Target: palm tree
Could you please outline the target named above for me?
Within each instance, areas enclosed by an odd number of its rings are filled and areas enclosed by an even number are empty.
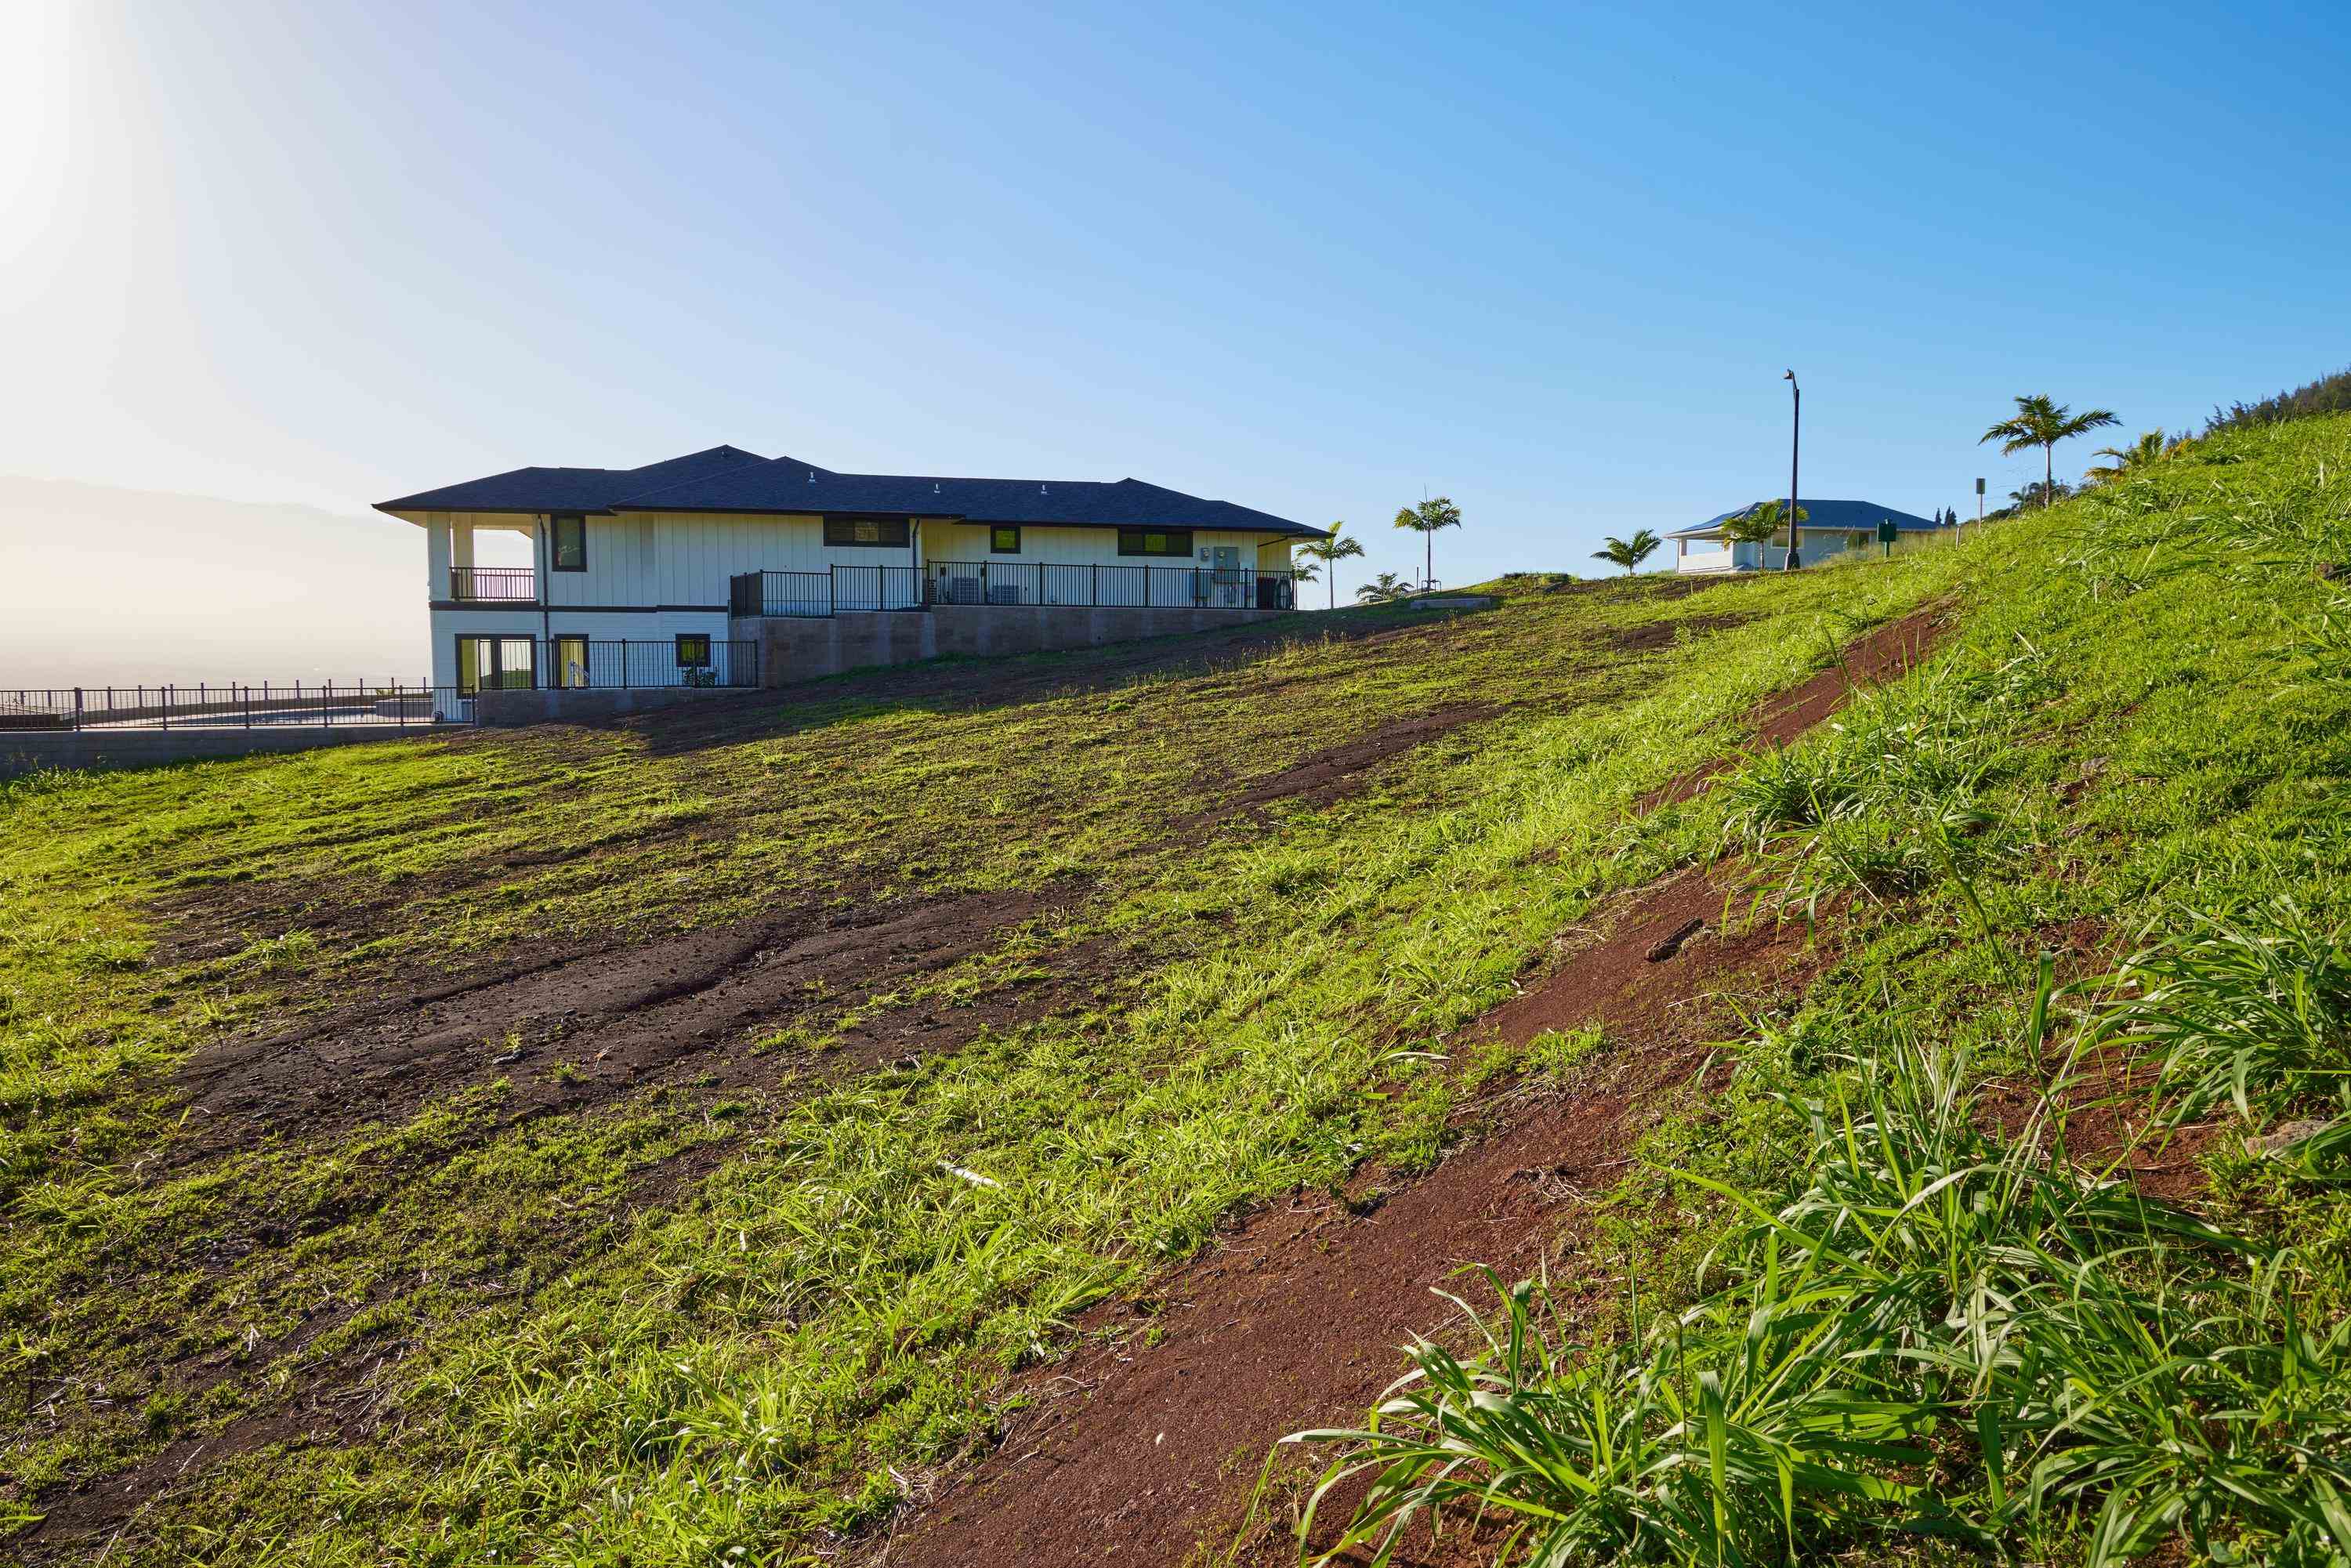
[[[1719,526],[1727,543],[1764,543],[1787,527],[1786,503],[1777,498],[1757,502],[1726,517]],[[1798,506],[1793,516],[1798,525],[1809,520],[1809,510]],[[1792,549],[1795,544],[1793,530],[1790,529]]]
[[[1368,603],[1384,602],[1407,597],[1416,591],[1414,585],[1392,572],[1380,572],[1374,582],[1361,585],[1356,591],[1357,601]]]
[[[1329,579],[1332,609],[1335,610],[1336,576],[1334,564],[1341,559],[1363,557],[1364,550],[1360,540],[1343,536],[1343,521],[1332,523],[1328,538],[1303,542],[1295,548],[1298,552],[1333,569]]]
[[[2055,492],[2053,477],[2053,445],[2060,441],[2084,434],[2094,429],[2120,423],[2112,412],[2096,408],[2077,415],[2072,414],[2069,405],[2057,405],[2046,393],[2015,397],[2017,415],[1991,426],[1980,440],[1980,445],[1996,439],[2003,441],[2002,455],[2011,455],[2037,444],[2044,449],[2043,507],[2049,504]]]
[[[1425,566],[1424,587],[1434,587],[1433,560],[1433,535],[1443,528],[1461,527],[1461,511],[1448,497],[1438,497],[1423,501],[1418,507],[1401,508],[1395,520],[1395,527],[1421,532],[1425,542]]]
[[[1652,529],[1641,528],[1628,540],[1608,536],[1603,549],[1593,552],[1593,558],[1622,566],[1629,576],[1643,561],[1659,547],[1661,541]]]
[[[2091,467],[2085,472],[2085,478],[2097,484],[2109,484],[2141,471],[2172,454],[2177,444],[2168,444],[2165,432],[2159,428],[2143,434],[2127,448],[2106,447],[2099,449],[2094,455],[2115,459],[2111,465]]]

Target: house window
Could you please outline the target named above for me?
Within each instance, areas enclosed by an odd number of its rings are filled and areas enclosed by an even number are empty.
[[[990,549],[992,554],[1019,554],[1021,549],[1021,528],[1018,526],[998,526],[991,528],[991,539]]]
[[[823,526],[823,542],[830,547],[880,548],[907,548],[910,542],[910,518],[861,518],[827,517]]]
[[[1190,530],[1151,530],[1121,528],[1118,533],[1117,553],[1122,556],[1174,557],[1188,559],[1192,552],[1192,536]]]
[[[1870,536],[1861,531],[1854,531],[1847,534],[1846,548],[1853,550],[1865,549]]]
[[[555,514],[550,517],[550,563],[552,570],[561,571],[585,571],[587,565],[586,529],[584,514]]]
[[[537,644],[531,638],[489,634],[459,634],[455,641],[459,695],[471,695],[481,690],[529,689],[537,685],[536,663]]]
[[[679,669],[696,670],[710,668],[712,661],[712,639],[708,633],[681,633],[675,635],[675,660]]]

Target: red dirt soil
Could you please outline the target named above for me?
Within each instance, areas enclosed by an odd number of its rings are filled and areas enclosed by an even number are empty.
[[[930,1007],[878,1015],[828,1052],[753,1051],[756,1039],[801,1017],[818,1020],[990,948],[1008,927],[1067,907],[1074,891],[996,894],[904,900],[843,912],[804,911],[761,922],[684,933],[630,949],[507,958],[449,983],[332,1010],[295,1030],[204,1050],[175,1077],[197,1133],[168,1152],[168,1165],[284,1134],[316,1138],[402,1113],[468,1085],[507,1078],[510,1115],[577,1108],[655,1083],[691,1081],[708,1088],[776,1080],[789,1067],[827,1078],[965,1044],[983,1027],[1051,1009],[1048,994],[1098,979],[1103,956],[1076,951],[1042,961],[1055,979],[984,995],[975,1005]]]
[[[1744,721],[1759,746],[1783,747],[1836,711],[1854,690],[1900,678],[1935,649],[1949,627],[1948,608],[1929,605],[1873,630],[1844,648],[1839,663],[1758,705]],[[1644,812],[1692,799],[1738,765],[1737,758],[1719,758],[1671,780],[1642,800],[1638,809]]]
[[[1179,1563],[1207,1531],[1226,1530],[1270,1443],[1286,1430],[1355,1417],[1399,1372],[1398,1344],[1443,1325],[1449,1310],[1427,1292],[1463,1268],[1484,1261],[1510,1279],[1533,1268],[1561,1212],[1614,1180],[1642,1125],[1641,1106],[1698,1067],[1728,992],[1778,997],[1801,989],[1817,966],[1798,925],[1773,925],[1722,936],[1723,889],[1693,869],[1638,894],[1595,942],[1478,1027],[1512,1041],[1597,1020],[1609,1031],[1612,1052],[1586,1087],[1529,1103],[1503,1131],[1460,1152],[1363,1217],[1318,1194],[1255,1214],[1218,1249],[1154,1286],[1154,1296],[1176,1305],[1155,1320],[1164,1337],[1148,1350],[1131,1335],[1025,1378],[1020,1389],[1038,1402],[1009,1420],[998,1450],[881,1554],[889,1564]],[[1092,1313],[1084,1328],[1144,1327],[1127,1306]]]
[[[1445,1326],[1451,1311],[1428,1293],[1468,1265],[1489,1263],[1508,1280],[1531,1270],[1583,1192],[1611,1186],[1658,1093],[1698,1067],[1729,994],[1769,1001],[1802,994],[1822,961],[1797,925],[1773,924],[1724,933],[1727,886],[1690,869],[1639,894],[1589,943],[1475,1029],[1521,1043],[1545,1030],[1602,1025],[1611,1047],[1588,1081],[1571,1092],[1510,1106],[1500,1131],[1460,1151],[1362,1217],[1337,1202],[1308,1194],[1248,1218],[1228,1240],[1152,1287],[1169,1308],[1150,1320],[1159,1342],[1115,1333],[1013,1385],[1030,1403],[1008,1417],[997,1449],[877,1545],[874,1562],[906,1568],[977,1564],[1179,1563],[1196,1550],[1228,1543],[1268,1446],[1287,1430],[1354,1421],[1401,1370],[1398,1344]],[[1943,617],[1928,609],[1876,630],[1846,650],[1843,664],[1760,706],[1750,723],[1765,741],[1781,745],[1836,709],[1856,685],[1905,674],[1935,643]],[[1131,1302],[1095,1309],[1080,1325],[1091,1333],[1146,1326]],[[1728,764],[1680,779],[1658,799],[1687,799]]]
[[[1317,753],[1301,763],[1249,784],[1223,797],[1215,810],[1203,815],[1203,821],[1214,821],[1237,808],[1252,811],[1281,800],[1296,800],[1311,806],[1329,806],[1364,787],[1363,774],[1379,764],[1467,726],[1493,716],[1502,710],[1490,705],[1458,705],[1385,723],[1361,738]]]

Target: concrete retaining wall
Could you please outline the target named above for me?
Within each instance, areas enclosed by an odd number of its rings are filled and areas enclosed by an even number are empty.
[[[106,768],[145,766],[297,750],[363,742],[427,738],[457,727],[392,726],[322,728],[190,728],[168,730],[0,731],[0,778],[11,778],[47,768]]]
[[[763,682],[771,686],[873,666],[905,664],[942,656],[987,656],[1063,650],[1230,627],[1267,620],[1290,612],[1266,610],[1208,610],[1182,608],[935,605],[925,612],[852,612],[823,618],[758,617],[733,622],[732,636],[758,638]]]
[[[601,721],[622,715],[684,704],[744,696],[750,689],[740,687],[682,687],[643,689],[528,689],[480,691],[474,699],[476,722],[486,727],[507,727],[545,723]]]

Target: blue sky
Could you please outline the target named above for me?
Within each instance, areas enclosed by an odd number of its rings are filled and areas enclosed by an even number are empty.
[[[109,6],[35,0],[0,24],[0,132],[32,157],[0,161],[13,241],[0,258],[16,370],[0,392],[0,472],[319,506],[353,514],[384,497],[527,463],[635,465],[723,440],[847,469],[1147,479],[1364,534],[1375,568],[1404,569],[1418,553],[1388,519],[1427,489],[1456,497],[1468,528],[1440,542],[1439,576],[1456,583],[1512,568],[1579,568],[1604,534],[1685,525],[1785,485],[1788,365],[1806,387],[1805,490],[1928,511],[2039,474],[1973,441],[2021,391],[2116,409],[2127,429],[2176,425],[2350,361],[2351,187],[2335,130],[2351,33],[2320,7],[2074,7],[2045,16],[1934,7],[1379,8],[667,7],[259,4]]]

